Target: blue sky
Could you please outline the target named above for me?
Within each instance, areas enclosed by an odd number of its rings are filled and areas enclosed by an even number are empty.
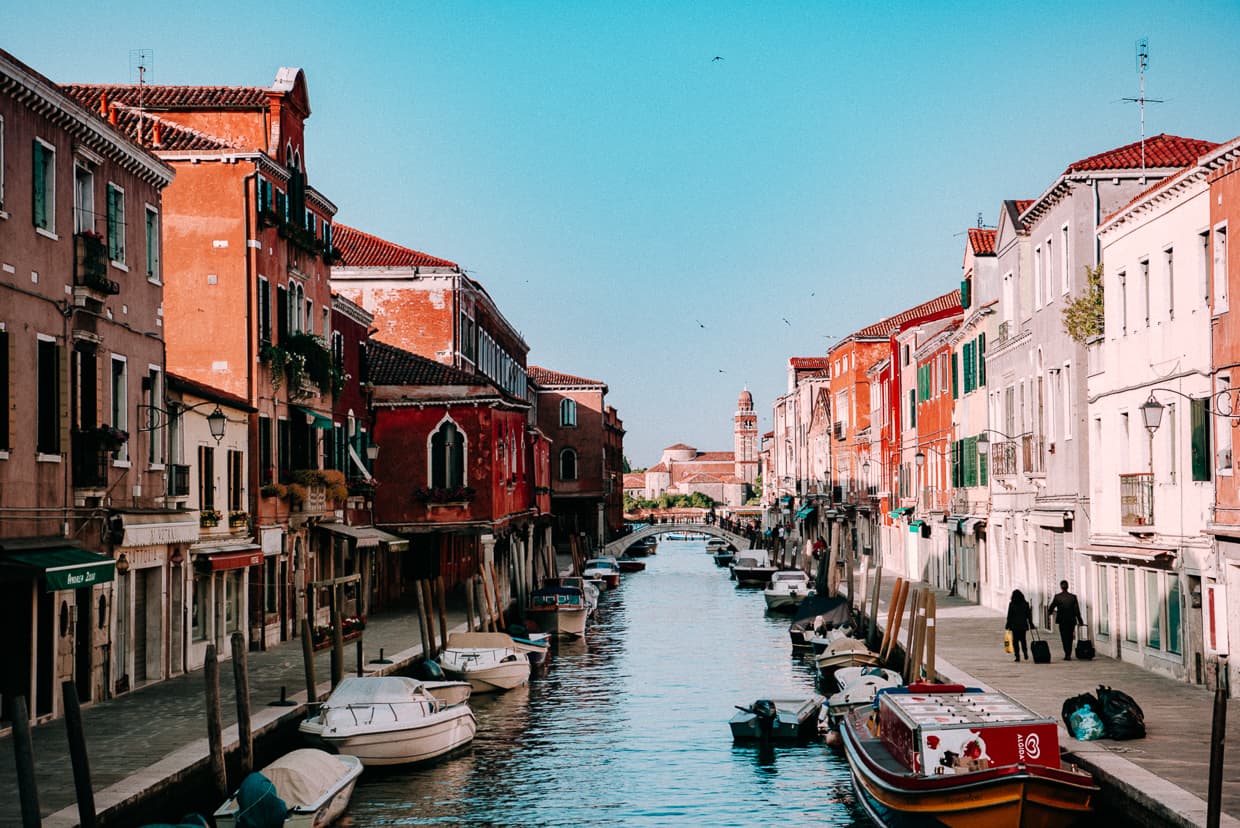
[[[637,466],[655,462],[661,447],[681,440],[705,450],[729,450],[736,397],[747,384],[767,430],[772,399],[784,390],[787,357],[822,354],[831,340],[957,285],[966,227],[995,222],[1001,199],[1035,197],[1073,160],[1138,139],[1137,87],[1134,42],[1150,38],[1146,94],[1168,102],[1147,107],[1146,130],[1223,141],[1239,135],[1240,10],[1234,2],[980,4],[710,3],[411,3],[183,4],[128,2],[101,13],[97,4],[2,2],[0,45],[57,82],[128,82],[131,49],[152,49],[155,83],[268,85],[282,64],[306,69],[313,111],[306,142],[310,182],[340,206],[339,221],[462,264],[484,284],[531,345],[530,362],[606,381],[627,428],[626,453]]]

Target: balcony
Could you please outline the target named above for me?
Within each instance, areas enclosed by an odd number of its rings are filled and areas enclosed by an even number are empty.
[[[1015,441],[1006,441],[991,444],[990,453],[990,475],[1017,475],[1017,445]]]
[[[120,284],[107,278],[108,256],[106,242],[96,233],[80,233],[75,236],[75,287],[84,289],[90,297],[102,302],[108,296],[120,293]]]
[[[1125,527],[1149,527],[1153,525],[1154,513],[1153,496],[1154,492],[1152,473],[1119,474],[1121,517],[1121,525]]]
[[[1045,474],[1045,467],[1044,441],[1041,436],[1034,435],[1026,435],[1022,438],[1023,467],[1026,474]]]
[[[189,465],[169,464],[167,468],[167,497],[187,497],[189,493],[190,469]]]
[[[111,448],[105,446],[104,441],[95,430],[75,430],[72,434],[72,480],[74,488],[106,488],[108,484],[108,471]]]

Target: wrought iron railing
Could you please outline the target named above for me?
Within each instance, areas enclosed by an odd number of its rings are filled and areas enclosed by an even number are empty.
[[[1024,435],[1022,438],[1023,468],[1026,473],[1040,474],[1045,472],[1044,440],[1041,436],[1033,435]]]
[[[1154,494],[1153,477],[1151,473],[1119,474],[1121,517],[1121,526],[1152,526],[1154,518]]]
[[[1005,441],[991,444],[990,453],[990,475],[1014,475],[1018,473],[1017,462],[1017,447],[1015,441]]]

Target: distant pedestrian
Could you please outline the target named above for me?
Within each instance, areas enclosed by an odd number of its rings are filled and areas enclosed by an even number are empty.
[[[1020,590],[1013,590],[1007,610],[1005,629],[1012,633],[1014,660],[1019,663],[1022,652],[1026,660],[1030,660],[1026,637],[1028,630],[1033,626],[1031,611],[1031,607]]]
[[[1069,591],[1069,584],[1067,580],[1060,581],[1061,592],[1054,597],[1048,607],[1048,615],[1053,613],[1059,630],[1064,653],[1064,660],[1071,660],[1071,655],[1076,627],[1084,623],[1080,613],[1079,603],[1077,597]]]

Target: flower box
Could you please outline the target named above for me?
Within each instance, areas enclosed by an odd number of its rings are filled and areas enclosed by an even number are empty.
[[[205,528],[210,528],[218,526],[222,516],[220,510],[210,509],[200,510],[200,527]]]
[[[238,528],[247,526],[248,522],[248,514],[243,511],[234,511],[229,514],[229,519],[228,524],[230,528]]]
[[[344,641],[351,641],[360,638],[366,626],[365,619],[357,617],[347,617],[342,619],[342,636]],[[329,648],[332,644],[333,633],[331,625],[320,625],[315,627],[312,633],[312,641],[313,649],[317,651]]]

